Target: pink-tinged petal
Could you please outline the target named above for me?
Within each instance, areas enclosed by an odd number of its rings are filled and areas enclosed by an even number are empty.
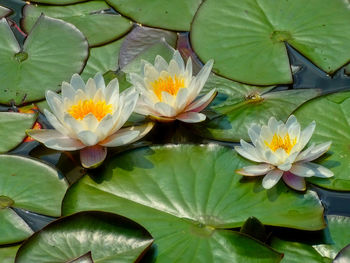
[[[269,189],[276,185],[281,178],[283,174],[283,171],[279,170],[280,169],[275,169],[266,174],[263,179],[262,184],[265,189]]]
[[[304,191],[306,190],[306,186],[305,179],[302,177],[297,176],[290,172],[285,172],[282,178],[285,183],[290,187],[295,190],[300,191]]]
[[[310,177],[314,176],[322,178],[328,178],[333,176],[334,175],[332,171],[331,171],[325,167],[318,164],[307,162],[305,163],[295,163],[290,170],[293,174],[303,177]]]
[[[186,111],[200,112],[201,111],[207,107],[214,99],[217,95],[218,93],[215,88],[208,93],[202,97],[192,103],[187,107],[186,106]]]
[[[204,121],[206,118],[206,116],[204,114],[195,112],[185,112],[187,113],[183,113],[177,116],[176,115],[176,119],[187,123],[196,123]]]
[[[99,145],[94,145],[96,146],[91,146],[83,148],[80,152],[80,157],[81,163],[84,168],[95,168],[102,164],[102,163],[105,159],[107,155],[107,148]]]
[[[328,151],[331,146],[332,142],[330,141],[329,141],[316,146],[313,145],[298,155],[297,159],[295,160],[300,161],[307,162],[312,161],[318,158]]]
[[[133,130],[132,131],[129,127],[127,128],[121,129],[115,133],[111,135],[101,142],[98,144],[100,145],[108,147],[115,147],[127,144],[133,141],[140,133],[139,131]]]
[[[63,151],[70,151],[79,150],[85,147],[86,146],[79,141],[66,136],[62,134],[55,130],[50,130],[44,129],[40,130],[36,130],[32,129],[34,130],[28,130],[27,132],[28,136],[29,136],[38,141],[42,143],[47,147],[53,149]]]
[[[244,167],[240,169],[236,170],[236,173],[246,176],[255,176],[264,175],[276,168],[272,165],[268,164],[262,164],[258,165],[253,165]]]
[[[77,134],[78,138],[84,145],[89,146],[93,146],[97,144],[98,142],[98,137],[94,132],[87,130],[83,130],[85,131],[82,131]]]

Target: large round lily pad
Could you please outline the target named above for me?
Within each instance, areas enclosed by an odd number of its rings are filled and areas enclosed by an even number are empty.
[[[50,17],[61,19],[76,26],[86,37],[91,47],[115,40],[123,35],[130,30],[132,26],[132,22],[118,14],[106,13],[102,11],[111,8],[103,1],[90,1],[88,2],[65,6],[48,6],[26,5],[23,11],[24,16],[22,22],[23,29],[27,32],[29,32],[42,12],[43,13]]]
[[[39,263],[50,262],[63,263],[72,261],[81,257],[87,259],[91,254],[92,261],[88,262],[110,263],[115,262],[121,263],[136,262],[148,247],[152,244],[153,240],[149,233],[139,225],[128,219],[114,214],[99,212],[84,212],[57,220],[29,238],[19,249],[15,263],[21,263],[34,262]],[[87,262],[78,260],[72,262]]]
[[[227,229],[241,226],[249,216],[254,216],[265,224],[312,230],[324,228],[323,209],[315,193],[311,192],[299,194],[289,190],[282,184],[271,190],[267,191],[262,188],[260,180],[246,180],[233,172],[237,169],[249,163],[237,155],[234,150],[216,145],[199,146],[189,145],[169,145],[142,148],[123,153],[112,159],[97,176],[86,176],[71,187],[66,196],[63,205],[63,213],[68,214],[84,210],[99,209],[104,211],[115,212],[132,219],[144,226],[152,235],[159,250],[157,260],[161,262],[204,262],[209,259],[213,262],[256,262],[257,257],[263,262],[275,262],[279,260],[279,255],[242,234]]]
[[[181,31],[189,31],[191,22],[195,13],[203,0],[167,0],[169,1],[159,0],[146,1],[142,0],[108,0],[106,1],[119,12],[128,17],[142,24],[149,26]]]
[[[349,122],[350,118],[350,92],[344,92],[325,96],[318,98],[307,103],[300,108],[295,113],[295,115],[304,127],[314,120],[316,121],[316,129],[311,139],[310,143],[320,143],[328,141],[332,141],[332,145],[329,152],[319,159],[318,163],[322,164],[334,172],[334,176],[330,178],[308,178],[309,181],[322,187],[335,190],[350,191],[350,176],[349,172],[350,168],[350,126]]]
[[[36,119],[36,114],[26,114],[10,112],[0,112],[0,138],[2,138],[0,141],[0,153],[6,152],[12,149],[18,145],[26,136],[25,131],[33,126]]]
[[[332,244],[323,245],[323,244],[319,245],[315,245],[314,248],[322,255],[326,257],[334,259],[339,252],[344,248],[350,244],[350,231],[349,233],[350,225],[350,217],[341,216],[333,215],[328,215],[327,218],[328,223],[327,225],[328,227],[324,231],[329,238]]]
[[[88,53],[88,45],[82,33],[73,26],[63,21],[43,16],[41,16],[27,38],[22,49],[20,47],[10,28],[5,19],[0,20],[0,103],[10,104],[13,99],[16,105],[44,98],[45,90],[51,89],[57,92],[60,88],[61,81],[69,80],[73,73],[80,72],[84,66]]]
[[[56,217],[61,216],[61,203],[68,186],[67,182],[60,176],[56,170],[41,162],[31,159],[19,156],[11,155],[0,155],[0,244],[14,243],[23,240],[32,234],[32,230],[29,227],[15,212],[12,208],[20,208],[29,211],[49,216]]]
[[[293,90],[279,91],[266,93],[271,87],[260,88],[246,85],[231,81],[221,77],[211,75],[206,85],[203,89],[203,93],[208,92],[215,87],[219,93],[215,100],[210,104],[209,111],[205,112],[208,117],[206,121],[193,126],[195,132],[204,137],[224,141],[228,141],[237,142],[241,139],[250,140],[248,133],[248,128],[254,123],[262,125],[267,123],[270,117],[274,116],[279,120],[285,121],[293,111],[303,103],[320,94],[320,91],[312,89],[301,90]]]
[[[350,60],[350,23],[343,23],[350,20],[350,9],[348,3],[342,0],[310,0],[306,2],[302,0],[245,0],[241,1],[223,0],[206,0],[200,7],[192,24],[191,35],[192,46],[201,59],[205,62],[213,58],[215,62],[213,69],[218,74],[241,82],[259,85],[269,85],[281,83],[292,83],[292,76],[288,56],[284,42],[287,42],[327,73],[333,73]]]
[[[81,76],[86,82],[88,78],[93,78],[97,72],[101,72],[103,74],[109,71],[117,71],[118,67],[118,63],[119,53],[121,45],[125,38],[123,38],[108,44],[99,47],[91,48],[90,51],[90,55],[85,67],[81,75]]]

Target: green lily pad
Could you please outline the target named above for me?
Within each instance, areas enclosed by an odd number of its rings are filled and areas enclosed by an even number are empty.
[[[260,88],[237,83],[214,75],[212,74],[203,90],[203,94],[216,87],[219,93],[217,97],[211,104],[209,110],[212,110],[206,113],[208,117],[207,121],[192,126],[195,132],[203,137],[224,141],[238,142],[240,139],[249,140],[248,129],[254,122],[262,125],[267,123],[270,117],[274,116],[279,120],[285,121],[293,111],[303,103],[318,95],[320,91],[311,89],[305,90],[293,90],[279,91],[266,93],[271,87]]]
[[[88,45],[84,37],[81,32],[71,25],[61,20],[50,18],[45,16],[41,16],[27,38],[22,49],[20,47],[5,19],[0,20],[0,73],[0,81],[1,85],[0,92],[0,103],[11,104],[12,99],[17,105],[44,98],[45,90],[50,89],[56,91],[60,90],[60,85],[63,80],[69,80],[73,73],[80,72],[84,66],[88,53]]]
[[[163,57],[166,61],[170,61],[174,53],[174,49],[164,40],[161,40],[144,51],[136,56],[136,57],[121,69],[124,73],[139,72],[143,69],[141,68],[142,64],[142,60],[145,60],[153,64],[156,56],[159,55]]]
[[[86,37],[90,46],[95,46],[115,40],[128,32],[132,27],[132,21],[117,14],[105,13],[102,11],[111,8],[103,1],[90,1],[88,2],[65,6],[48,6],[26,5],[23,10],[23,17],[22,24],[23,28],[26,32],[30,32],[31,29],[40,15],[43,13],[47,16],[63,20],[76,26]]]
[[[36,114],[26,114],[10,112],[0,112],[0,139],[0,153],[3,153],[9,151],[17,146],[26,136],[25,131],[33,126],[37,116]]]
[[[2,6],[0,6],[0,18],[2,18],[8,16],[12,11],[12,10]]]
[[[67,182],[61,177],[56,170],[47,165],[36,160],[14,155],[0,155],[0,244],[15,243],[23,240],[32,234],[32,231],[26,223],[11,208],[20,208],[29,211],[49,216],[56,217],[61,216],[61,203],[68,186]]]
[[[152,244],[153,240],[149,233],[139,225],[132,221],[114,214],[99,212],[83,212],[67,217],[58,220],[50,224],[43,229],[32,236],[19,248],[15,263],[42,262],[55,262],[59,263],[72,262],[92,262],[84,260],[90,251],[92,259],[97,263],[128,262],[136,262],[145,250]]]
[[[322,187],[334,190],[350,191],[350,176],[348,172],[350,169],[350,126],[349,122],[350,118],[350,92],[342,92],[329,95],[318,98],[307,103],[297,110],[295,114],[302,126],[306,127],[311,121],[316,120],[316,129],[309,143],[320,143],[328,141],[332,141],[332,145],[328,153],[320,158],[318,162],[334,172],[334,177],[318,179],[312,177],[307,179],[312,183]]]
[[[12,246],[4,247],[0,247],[0,262],[5,263],[12,263],[14,262],[17,251],[19,249],[19,245],[17,246]]]
[[[163,39],[171,46],[175,48],[177,40],[177,34],[174,32],[158,29],[141,26],[136,26],[126,37],[121,47],[119,59],[119,65],[122,69],[125,66],[141,53],[149,48],[153,45],[158,43],[159,41]]]
[[[65,5],[77,3],[81,2],[85,2],[87,0],[35,0],[36,3],[40,3],[52,5]]]
[[[250,163],[237,155],[234,150],[216,145],[199,146],[189,145],[168,145],[141,148],[123,153],[112,159],[96,176],[85,176],[69,189],[63,203],[63,214],[70,214],[77,211],[97,209],[109,212],[117,212],[143,225],[152,235],[158,248],[157,262],[204,262],[210,260],[210,262],[255,262],[258,257],[263,262],[275,262],[280,260],[280,256],[268,248],[240,233],[228,230],[243,225],[247,218],[254,216],[264,224],[312,230],[324,228],[323,209],[315,193],[311,192],[300,194],[290,191],[282,184],[278,184],[276,188],[266,191],[262,188],[260,180],[247,180],[234,173],[236,169]]]
[[[281,263],[298,263],[302,262],[313,263],[329,263],[333,261],[330,258],[324,257],[317,252],[312,246],[305,244],[297,242],[286,241],[275,237],[271,242],[271,246],[279,252],[284,254],[283,261],[282,259]]]
[[[90,55],[83,72],[82,72],[81,76],[86,82],[90,78],[94,77],[97,72],[105,73],[109,71],[117,71],[118,67],[118,61],[120,48],[125,38],[123,38],[108,44],[99,47],[91,48],[90,51]]]
[[[124,15],[140,23],[148,26],[162,28],[179,31],[190,31],[190,24],[194,15],[202,1],[203,0],[172,0],[168,1],[160,0],[145,1],[141,0],[106,0],[106,2],[119,12]]]
[[[332,73],[336,71],[350,60],[350,23],[343,23],[350,20],[350,12],[347,1],[335,0],[310,0],[306,2],[302,0],[281,0],[277,2],[273,0],[250,0],[240,1],[224,0],[220,1],[214,0],[205,0],[199,9],[192,24],[191,33],[192,46],[202,61],[206,62],[210,59],[214,59],[215,63],[213,68],[214,72],[234,80],[255,85],[271,85],[292,82],[292,75],[285,45],[285,41],[295,48],[325,72]]]
[[[350,231],[349,233],[350,225],[350,217],[341,216],[333,215],[328,215],[327,217],[328,225],[327,223],[328,228],[324,230],[329,237],[333,242],[333,244],[327,244],[315,245],[314,248],[322,255],[329,258],[334,259],[338,253],[342,249],[350,244]]]

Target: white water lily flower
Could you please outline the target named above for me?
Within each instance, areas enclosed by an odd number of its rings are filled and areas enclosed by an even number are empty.
[[[291,115],[285,124],[281,121],[277,121],[273,116],[269,119],[268,124],[261,127],[255,123],[248,129],[248,133],[253,145],[241,140],[241,145],[234,148],[242,156],[248,159],[262,164],[244,167],[235,172],[245,176],[256,176],[265,175],[262,184],[264,188],[270,189],[282,178],[285,183],[293,189],[302,191],[306,189],[304,177],[310,177],[314,176],[324,178],[332,177],[333,173],[328,169],[318,164],[309,162],[318,158],[330,149],[331,141],[317,145],[313,144],[308,148],[302,151],[310,139],[314,131],[316,125],[314,121],[306,128],[302,131],[299,123],[294,115]]]
[[[106,88],[102,75],[98,72],[93,79],[89,79],[86,84],[78,74],[74,74],[71,79],[70,83],[62,82],[62,92],[61,96],[51,91],[46,91],[46,100],[53,113],[45,109],[44,113],[49,122],[56,129],[30,130],[27,131],[28,135],[34,139],[42,143],[49,148],[64,151],[69,151],[80,150],[80,158],[83,166],[87,168],[95,167],[101,163],[105,159],[107,152],[106,147],[112,147],[124,145],[135,141],[141,138],[148,133],[154,124],[150,123],[144,125],[121,128],[125,123],[133,111],[137,102],[139,95],[135,89],[131,88],[119,94],[119,84],[116,78],[111,81]]]
[[[129,81],[140,91],[140,98],[134,111],[143,115],[151,116],[152,118],[162,122],[167,122],[177,120],[190,123],[194,123],[204,121],[206,116],[200,112],[214,99],[217,93],[215,89],[203,96],[195,100],[202,89],[210,73],[213,63],[213,59],[207,62],[196,76],[192,76],[192,65],[191,58],[188,59],[186,66],[179,52],[175,51],[172,59],[168,64],[159,54],[155,59],[154,65],[144,61],[143,71],[141,74],[129,73]]]

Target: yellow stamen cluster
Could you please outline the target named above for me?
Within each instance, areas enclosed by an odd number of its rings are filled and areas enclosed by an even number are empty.
[[[105,101],[99,101],[95,102],[91,99],[83,101],[81,100],[76,104],[70,107],[68,111],[68,113],[72,115],[75,119],[80,120],[82,120],[87,114],[92,113],[96,118],[99,122],[106,115],[109,113],[112,113],[112,105],[110,104],[107,105]]]
[[[180,88],[184,88],[184,78],[180,77],[175,76],[173,77],[169,76],[165,78],[159,78],[153,82],[151,84],[152,87],[154,92],[161,102],[162,98],[162,93],[163,91],[167,92],[172,95],[177,95],[178,92]]]
[[[275,152],[276,150],[280,148],[284,150],[285,150],[285,152],[289,154],[295,145],[297,141],[296,138],[292,139],[291,139],[289,134],[287,133],[283,138],[275,133],[270,143],[269,144],[266,140],[265,143],[271,150]]]

